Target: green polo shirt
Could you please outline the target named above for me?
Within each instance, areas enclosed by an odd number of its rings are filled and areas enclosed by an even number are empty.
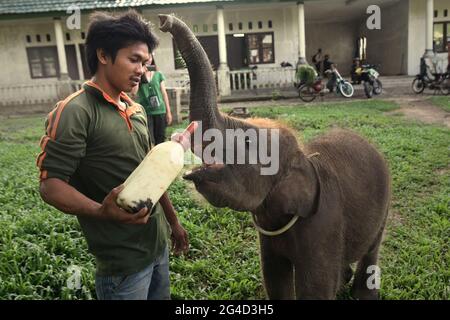
[[[143,107],[135,103],[125,94],[121,93],[121,101],[125,103],[126,107],[117,104],[93,82],[89,81],[84,84],[82,89],[57,104],[56,108],[50,112],[46,121],[46,134],[41,141],[42,151],[37,160],[41,179],[58,178],[67,182],[81,193],[100,204],[112,189],[123,183],[143,159],[149,150],[147,118]],[[143,225],[128,225],[117,222],[77,216],[79,222],[88,244],[89,250],[96,258],[98,274],[116,276],[133,274],[145,268],[161,255],[167,244],[169,228],[162,209],[159,203],[147,223]]]
[[[139,87],[137,95],[138,97],[138,102],[144,107],[147,114],[150,115],[160,115],[166,113],[166,106],[163,97],[161,89],[161,82],[165,80],[164,76],[160,71],[155,71],[150,81],[148,82],[142,82]]]

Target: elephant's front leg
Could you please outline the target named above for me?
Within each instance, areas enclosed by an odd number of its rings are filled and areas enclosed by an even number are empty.
[[[328,263],[324,261],[318,262],[309,261],[305,259],[301,262],[295,264],[295,284],[296,298],[298,299],[331,300],[336,298],[336,294],[339,287],[341,269],[339,265],[334,263]]]
[[[293,264],[288,259],[270,253],[266,251],[262,250],[261,255],[262,270],[263,274],[266,292],[269,299],[281,300],[295,299],[293,272]]]

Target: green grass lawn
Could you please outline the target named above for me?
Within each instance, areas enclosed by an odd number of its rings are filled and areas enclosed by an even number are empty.
[[[449,250],[450,224],[449,199],[450,190],[449,159],[450,133],[447,128],[405,121],[402,117],[383,114],[398,107],[394,104],[381,101],[369,101],[362,103],[326,104],[304,107],[282,107],[282,101],[273,107],[252,109],[253,115],[278,119],[294,128],[304,142],[333,127],[339,126],[353,129],[372,141],[387,157],[393,178],[393,199],[385,239],[381,250],[380,265],[382,272],[382,299],[450,299],[450,254]],[[61,213],[43,203],[38,192],[38,173],[34,162],[39,152],[38,143],[44,128],[43,117],[1,119],[0,127],[0,299],[95,299],[94,278],[94,260],[88,252],[76,218]],[[182,222],[190,234],[191,249],[187,256],[171,257],[171,287],[173,299],[259,299],[264,298],[258,255],[257,236],[248,213],[239,213],[226,209],[216,209],[200,200],[190,184],[178,179],[170,188],[170,194]],[[73,265],[81,267],[82,290],[72,290],[66,286],[71,275],[67,269]],[[450,108],[449,101],[440,100],[444,108]],[[341,298],[349,296],[345,292]]]
[[[440,107],[444,110],[448,112],[450,112],[450,95],[446,95],[448,96],[439,96],[433,97],[430,99],[433,104]]]

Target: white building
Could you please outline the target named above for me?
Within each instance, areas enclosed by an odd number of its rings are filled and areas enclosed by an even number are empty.
[[[176,74],[185,74],[185,70],[177,70],[176,51],[170,35],[161,33],[157,27],[159,13],[174,13],[188,24],[203,44],[218,75],[221,94],[226,95],[237,89],[248,89],[250,80],[255,80],[254,74],[248,71],[249,67],[257,66],[258,84],[276,86],[291,85],[293,74],[292,68],[280,68],[281,62],[288,62],[294,65],[299,57],[303,56],[309,61],[318,48],[329,54],[343,74],[348,74],[355,54],[364,54],[369,62],[381,65],[380,71],[384,75],[413,75],[419,72],[419,60],[426,49],[432,50],[434,44],[441,60],[440,69],[446,68],[448,45],[450,41],[450,0],[271,0],[252,1],[230,0],[218,1],[208,0],[188,1],[162,0],[101,0],[95,1],[81,0],[71,2],[66,0],[18,0],[0,2],[0,94],[4,105],[22,98],[30,102],[53,100],[58,80],[68,74],[72,80],[82,81],[90,77],[84,59],[83,43],[86,34],[88,15],[94,10],[104,10],[134,8],[155,24],[161,43],[154,56],[161,70],[173,79],[179,79]],[[379,17],[380,29],[368,30],[367,21]],[[380,7],[380,16],[375,12],[366,13],[370,4]],[[79,25],[77,19],[77,8],[81,9]],[[365,47],[358,46],[365,41]],[[174,81],[171,85],[180,85]]]

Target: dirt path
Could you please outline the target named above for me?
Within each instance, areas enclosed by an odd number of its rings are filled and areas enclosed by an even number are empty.
[[[429,99],[430,99],[431,95],[427,95],[413,96],[406,91],[392,94],[386,94],[377,98],[377,100],[391,101],[397,103],[401,108],[385,113],[389,115],[397,114],[401,113],[408,119],[420,121],[429,124],[436,124],[445,126],[450,129],[450,113],[432,104]],[[368,101],[365,97],[356,96],[355,98],[348,100],[341,98],[336,98],[332,99],[328,98],[324,101],[319,100],[309,104],[302,103],[298,98],[293,98],[274,101],[260,101],[227,103],[219,104],[219,108],[224,107],[230,108],[243,107],[249,108],[280,105],[285,106],[312,105],[327,102],[335,102],[339,103],[354,102],[363,102]]]
[[[385,114],[395,114],[402,113],[405,117],[409,119],[416,120],[429,124],[436,124],[443,125],[450,128],[450,113],[434,105],[427,99],[414,97],[414,98],[408,97],[410,98],[395,98],[389,100],[396,102],[401,108],[387,113]]]

